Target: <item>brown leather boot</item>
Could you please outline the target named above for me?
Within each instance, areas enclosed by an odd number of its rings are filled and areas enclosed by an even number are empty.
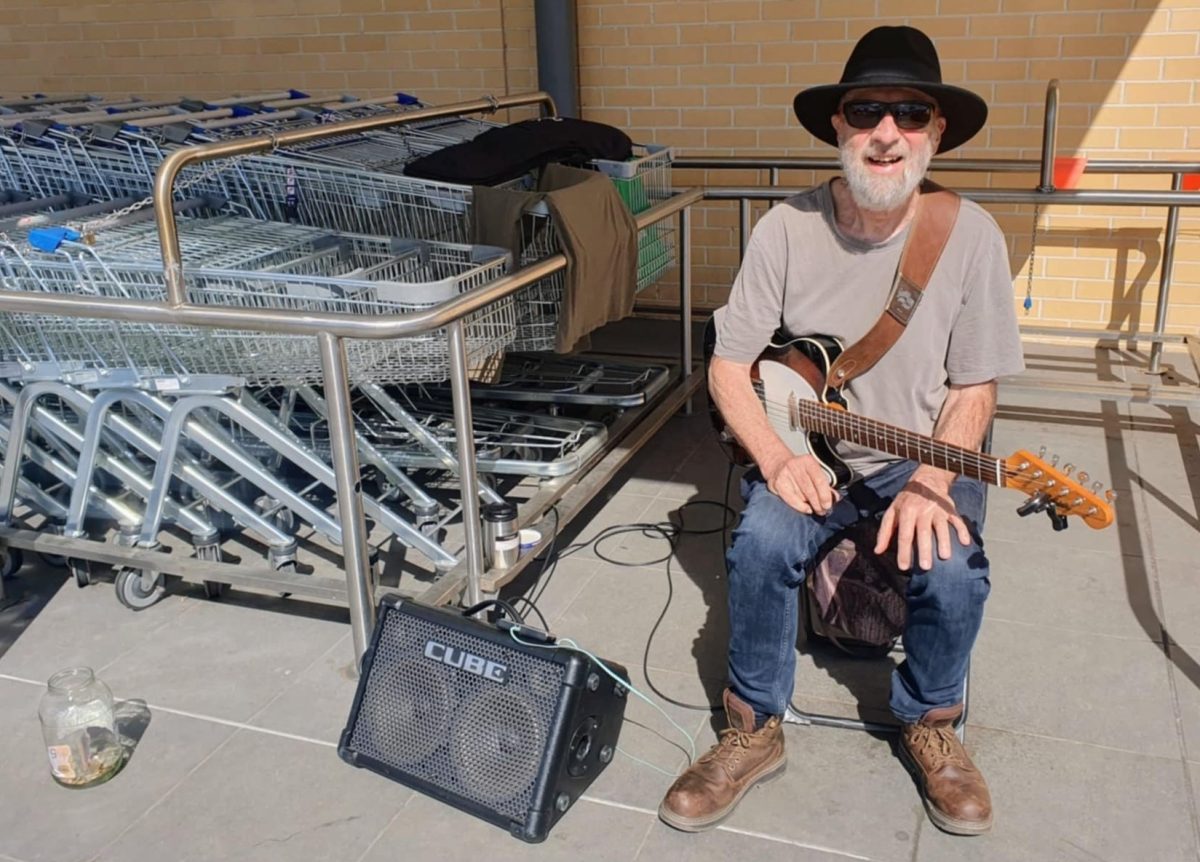
[[[957,835],[974,835],[987,832],[992,826],[992,808],[989,790],[982,775],[973,763],[956,734],[953,725],[963,711],[961,705],[928,711],[918,723],[903,725],[900,738],[899,753],[901,759],[918,780],[929,817],[942,830]]]
[[[720,732],[720,741],[677,778],[667,793],[658,810],[660,818],[669,825],[682,831],[697,832],[712,828],[732,813],[743,796],[753,785],[782,773],[786,764],[781,716],[771,717],[761,729],[756,730],[753,709],[726,688],[723,701],[729,727]]]

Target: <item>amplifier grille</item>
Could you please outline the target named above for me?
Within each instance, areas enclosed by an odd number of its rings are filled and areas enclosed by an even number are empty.
[[[564,668],[557,663],[399,612],[386,612],[350,747],[387,765],[522,821],[530,808],[533,789],[562,686]],[[456,654],[460,651],[507,666],[507,682],[499,683],[425,656],[426,644],[432,640]]]

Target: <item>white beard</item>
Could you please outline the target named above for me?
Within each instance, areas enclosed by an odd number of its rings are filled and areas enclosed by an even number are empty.
[[[864,152],[854,153],[845,142],[839,148],[839,157],[852,198],[862,210],[887,212],[898,209],[906,204],[926,176],[936,143],[932,136],[927,136],[923,145],[912,150],[904,160],[904,166],[900,175],[882,176],[872,173],[863,160],[868,154]]]

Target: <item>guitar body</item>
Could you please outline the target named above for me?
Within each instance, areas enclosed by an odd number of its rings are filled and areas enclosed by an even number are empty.
[[[777,407],[795,399],[816,401],[844,409],[845,403],[840,391],[825,386],[827,371],[843,350],[842,342],[831,336],[811,336],[788,338],[777,333],[769,345],[751,367],[751,381],[763,405],[774,405],[766,410],[769,422],[788,447],[797,455],[811,454],[818,460],[834,487],[845,487],[854,477],[853,472],[836,453],[833,440],[820,433],[810,432],[793,425],[786,410]],[[753,461],[733,437],[722,415],[710,399],[710,414],[722,445],[730,459],[740,466],[752,466]],[[706,370],[715,349],[715,324],[710,318],[705,329],[704,356]]]

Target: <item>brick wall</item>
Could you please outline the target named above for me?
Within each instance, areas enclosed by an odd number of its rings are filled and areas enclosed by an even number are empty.
[[[351,93],[365,97],[405,90],[435,104],[476,98],[485,93],[522,92],[536,87],[532,0],[313,0],[0,0],[0,50],[5,59],[2,89],[5,93],[54,92],[134,93],[154,96],[244,94],[294,88],[317,94]]]
[[[979,92],[992,106],[988,129],[955,154],[967,157],[1038,157],[1046,82],[1053,77],[1062,82],[1058,152],[1098,159],[1200,160],[1200,3],[1175,0],[649,0],[579,0],[580,81],[583,116],[625,127],[636,140],[674,145],[681,154],[833,155],[833,150],[812,140],[790,113],[792,95],[806,85],[835,81],[856,38],[879,22],[914,24],[934,37],[942,57],[944,77]],[[207,96],[295,88],[317,93],[374,96],[401,89],[440,103],[535,87],[533,0],[0,0],[0,53],[5,59],[4,92],[67,91]],[[1041,212],[1033,267],[1034,309],[1024,320],[1089,328],[1153,324],[1165,210],[1053,207]],[[720,303],[737,268],[736,206],[713,204],[698,212],[695,224],[697,303]],[[1173,331],[1194,331],[1200,324],[1200,213],[1183,211],[1169,324]],[[1025,297],[1034,213],[1030,207],[991,207],[1010,241],[1015,303]],[[758,171],[721,173],[677,172],[676,183],[753,184],[767,181]],[[1034,185],[1034,175],[972,175],[938,174],[950,186]],[[1167,188],[1166,177],[1088,177],[1082,187]],[[784,185],[807,185],[822,177],[796,171],[783,176]],[[650,295],[669,299],[672,285],[664,283]]]
[[[629,128],[636,139],[672,144],[688,155],[835,155],[801,128],[791,112],[791,97],[805,86],[836,81],[855,40],[880,22],[913,24],[931,35],[939,48],[945,80],[971,88],[990,103],[988,128],[954,154],[970,158],[1039,158],[1046,86],[1051,77],[1060,80],[1058,153],[1099,159],[1200,160],[1200,57],[1200,5],[1174,0],[734,0],[626,3],[581,0],[581,84],[588,117]],[[1058,207],[1042,209],[1032,270],[1033,308],[1022,321],[1094,329],[1153,325],[1166,210]],[[698,303],[721,303],[737,267],[737,205],[712,203],[697,214],[695,267]],[[1200,211],[1183,211],[1171,297],[1170,330],[1194,333],[1200,324]],[[1029,281],[1033,207],[990,206],[1009,240],[1016,303],[1021,306]],[[675,184],[766,184],[763,171],[676,172]],[[937,174],[939,179],[955,187],[1036,185],[1036,175]],[[1169,188],[1169,178],[1158,176],[1084,176],[1080,188]],[[782,185],[807,185],[824,178],[809,172],[784,172]],[[673,286],[664,282],[656,292],[661,299],[673,297]]]

